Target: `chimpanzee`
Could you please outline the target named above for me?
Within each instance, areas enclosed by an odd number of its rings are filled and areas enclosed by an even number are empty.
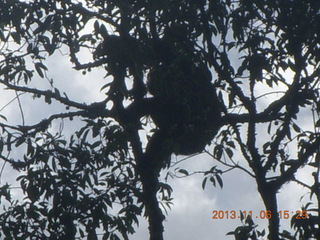
[[[173,152],[176,154],[188,155],[202,151],[207,144],[211,141],[219,129],[221,121],[221,112],[217,95],[211,81],[212,76],[207,66],[203,63],[196,64],[189,60],[185,56],[181,56],[172,61],[169,66],[165,64],[158,66],[151,70],[148,76],[148,90],[153,96],[156,103],[150,115],[160,131],[164,131],[168,137],[167,141],[171,142]]]

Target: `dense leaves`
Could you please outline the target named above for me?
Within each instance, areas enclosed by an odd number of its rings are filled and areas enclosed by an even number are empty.
[[[60,0],[48,1],[37,0],[32,1],[6,0],[0,2],[0,82],[7,90],[15,93],[23,120],[21,126],[7,121],[1,114],[0,157],[21,174],[18,178],[24,199],[19,202],[12,198],[9,185],[3,185],[0,192],[8,204],[0,217],[1,234],[7,238],[22,239],[72,239],[78,238],[97,239],[99,235],[104,239],[128,238],[143,211],[149,220],[150,239],[162,240],[164,215],[160,209],[158,195],[170,207],[171,187],[159,181],[161,169],[170,165],[171,154],[193,154],[201,151],[214,140],[213,150],[207,152],[227,170],[240,169],[254,178],[267,210],[275,213],[269,220],[269,239],[280,239],[277,193],[288,182],[295,181],[309,188],[319,204],[319,170],[314,172],[315,186],[309,186],[294,177],[298,170],[307,165],[318,169],[319,127],[319,47],[320,2],[308,0],[268,1],[227,0],[145,1],[126,0],[114,1],[87,0],[83,1]],[[105,71],[105,83],[100,87],[105,96],[102,101],[84,103],[73,100],[61,89],[55,88],[55,81],[48,76],[51,69],[45,60],[58,57],[67,57],[72,67],[87,76],[95,68]],[[50,105],[61,104],[65,110],[47,116],[44,120],[28,124],[24,117],[20,95],[27,94]],[[314,225],[320,223],[312,220],[301,223],[292,221],[292,225],[302,237],[319,236]],[[210,165],[204,172],[203,188],[209,180],[215,185],[223,186],[221,175],[224,171]],[[259,237],[248,219],[245,224],[231,233],[239,238]],[[75,121],[79,126],[77,131],[70,133],[54,126],[63,121]],[[49,81],[48,89],[34,88],[32,84],[38,78]],[[19,152],[21,156],[10,157],[11,152]],[[189,177],[189,172],[182,169],[181,174]],[[313,117],[305,121],[306,114]]]
[[[1,227],[5,235],[11,236],[15,239],[26,239],[30,238],[45,239],[55,239],[74,238],[77,232],[82,238],[88,234],[88,239],[96,239],[89,236],[117,234],[121,234],[126,240],[127,233],[133,232],[132,224],[138,221],[137,217],[141,212],[141,206],[135,200],[139,193],[133,171],[132,161],[121,161],[125,159],[126,151],[121,144],[121,140],[108,143],[100,141],[89,143],[86,138],[89,131],[96,137],[93,129],[99,125],[99,129],[107,134],[110,140],[119,138],[119,131],[110,123],[104,123],[89,122],[85,131],[80,131],[77,138],[72,137],[68,144],[59,136],[54,136],[47,134],[39,135],[35,145],[29,147],[30,151],[24,160],[28,165],[27,173],[20,176],[17,180],[21,182],[21,187],[26,197],[21,205],[7,197],[12,204],[1,216]],[[113,210],[118,205],[124,206],[119,212]],[[7,191],[3,188],[2,195],[7,196]],[[18,162],[12,164],[18,168]],[[11,223],[17,223],[14,227]]]

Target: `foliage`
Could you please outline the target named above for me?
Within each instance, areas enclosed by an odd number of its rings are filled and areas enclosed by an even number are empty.
[[[8,185],[2,186],[0,192],[9,204],[1,215],[1,237],[20,239],[70,239],[81,238],[126,239],[134,230],[132,225],[144,211],[149,220],[150,240],[163,240],[163,215],[157,198],[159,191],[169,207],[171,187],[159,181],[160,170],[170,165],[171,153],[199,153],[214,138],[214,148],[209,154],[228,169],[239,168],[254,178],[267,210],[273,213],[269,221],[269,239],[279,240],[279,219],[277,205],[277,192],[287,183],[295,180],[295,174],[302,166],[316,166],[320,140],[318,131],[319,121],[315,118],[309,122],[303,118],[307,114],[319,114],[319,47],[320,2],[310,0],[260,1],[234,0],[137,1],[133,0],[107,1],[97,0],[75,1],[69,0],[35,1],[5,0],[0,2],[0,85],[15,93],[23,120],[21,125],[11,123],[1,114],[0,158],[22,174],[17,178],[25,197],[22,201],[13,200]],[[105,84],[100,88],[107,96],[101,102],[83,103],[74,100],[54,86],[54,81],[48,77],[49,70],[46,60],[55,57],[59,52],[66,53],[74,69],[88,75],[95,68],[105,70]],[[22,109],[21,94],[28,94],[50,105],[61,104],[67,110],[48,115],[44,120],[27,125]],[[83,126],[69,136],[53,125],[63,121],[75,121]],[[221,170],[211,166],[204,178],[222,187]],[[292,222],[300,235],[310,236],[311,226]],[[38,78],[48,79],[49,89],[32,88],[33,81]],[[201,96],[195,106],[189,106],[196,98],[195,89],[211,89]],[[180,106],[187,122],[171,121],[175,113],[179,113]],[[312,193],[317,195],[319,187],[317,170]],[[147,86],[147,78],[161,79],[152,86]],[[9,157],[12,153],[26,149],[20,157]],[[191,85],[172,92],[173,86],[187,86],[186,82]],[[242,153],[242,160],[235,159],[235,151]],[[143,144],[142,131],[147,139]],[[185,151],[194,146],[191,152]],[[251,232],[253,226],[248,223]]]
[[[242,226],[237,227],[234,231],[227,233],[227,235],[233,235],[235,236],[235,240],[256,240],[261,239],[261,237],[265,236],[265,230],[261,231],[261,232],[257,230],[256,231],[257,225],[255,225],[252,219],[250,214],[245,218],[243,213],[241,211],[240,214],[240,219],[242,223]]]

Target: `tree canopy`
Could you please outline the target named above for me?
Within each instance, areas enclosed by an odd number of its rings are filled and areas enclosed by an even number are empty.
[[[0,4],[0,83],[6,91],[14,93],[22,118],[22,124],[10,121],[1,113],[0,158],[19,173],[18,181],[24,196],[23,200],[15,200],[11,193],[12,186],[5,184],[0,187],[1,201],[5,200],[6,207],[0,216],[0,234],[7,239],[129,239],[140,214],[148,217],[150,240],[163,240],[163,222],[165,218],[159,202],[170,205],[172,188],[166,183],[158,180],[162,169],[170,167],[172,155],[191,155],[207,150],[218,163],[230,169],[237,168],[252,177],[268,211],[272,213],[269,223],[268,240],[294,239],[288,232],[280,233],[280,218],[278,213],[277,194],[286,183],[295,181],[310,189],[311,197],[315,196],[317,207],[320,201],[319,186],[319,116],[320,2],[311,0],[236,0],[163,0],[159,1],[113,0],[58,0],[42,1],[3,0]],[[50,71],[46,61],[60,53],[61,58],[67,59],[75,70],[87,76],[95,69],[104,72],[104,84],[100,87],[105,99],[85,103],[74,100],[55,86],[55,81],[49,77]],[[24,118],[22,96],[26,94],[51,106],[59,103],[66,110],[46,115],[42,121],[31,122]],[[319,238],[319,209],[304,221],[292,221],[299,239]],[[248,226],[230,233],[238,239],[257,239],[253,224],[248,220]],[[310,186],[295,177],[297,170],[307,166],[313,169],[314,185]],[[209,179],[222,185],[221,170],[213,166],[204,173],[203,187]],[[58,124],[72,120],[77,128],[72,134]],[[49,83],[45,89],[36,84],[39,77]],[[66,75],[64,81],[71,81]],[[181,173],[188,175],[182,168]]]

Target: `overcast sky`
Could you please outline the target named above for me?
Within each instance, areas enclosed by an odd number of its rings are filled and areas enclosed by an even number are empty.
[[[265,211],[264,206],[260,197],[257,192],[256,186],[254,180],[245,173],[239,170],[234,170],[223,175],[223,188],[210,186],[209,181],[205,190],[202,190],[201,185],[203,179],[203,175],[194,175],[189,177],[176,179],[169,179],[169,184],[174,188],[173,197],[174,197],[172,209],[168,214],[165,224],[165,239],[171,240],[176,239],[190,240],[199,239],[203,240],[220,239],[233,239],[233,236],[226,236],[226,233],[233,230],[242,223],[237,219],[230,219],[212,220],[212,211],[217,210],[229,211],[233,210],[252,211],[255,216],[259,216],[260,211]],[[96,71],[84,76],[79,72],[71,70],[67,57],[56,54],[48,63],[49,72],[48,77],[54,79],[55,86],[59,88],[61,92],[65,91],[70,99],[89,103],[102,100],[105,94],[99,90],[106,81],[102,78],[105,74],[103,69]],[[31,96],[26,94],[20,97],[24,104],[23,108],[27,124],[40,120],[52,113],[64,110],[63,106],[56,104],[48,105],[41,102],[32,100]],[[301,203],[299,201],[301,194],[306,191],[301,187],[294,184],[286,184],[279,195],[279,210],[284,210],[295,211],[300,209]],[[185,161],[181,167],[186,168],[190,173],[193,170],[204,170],[219,164],[205,154],[201,154]],[[7,116],[9,122],[13,122],[21,124],[21,116],[18,110],[17,102],[13,102],[0,113]],[[137,233],[133,235],[132,240],[148,239],[148,231],[146,221],[141,219],[140,227],[137,229]],[[1,89],[0,100],[1,104],[0,109],[15,96],[11,93],[5,93]],[[7,167],[1,182],[9,181],[11,182],[15,179],[9,167]],[[33,86],[39,86],[44,89],[48,86],[47,80],[35,78],[32,83]],[[259,226],[260,231],[266,227],[266,221],[259,218],[254,219]],[[78,126],[66,123],[66,131],[72,132]],[[308,179],[308,173],[299,172],[299,176],[304,179]],[[236,161],[242,161],[241,153],[236,154]],[[305,197],[302,201],[307,201],[309,197]],[[289,230],[288,226],[284,224],[282,226]],[[221,169],[225,169],[224,167],[219,165]]]

